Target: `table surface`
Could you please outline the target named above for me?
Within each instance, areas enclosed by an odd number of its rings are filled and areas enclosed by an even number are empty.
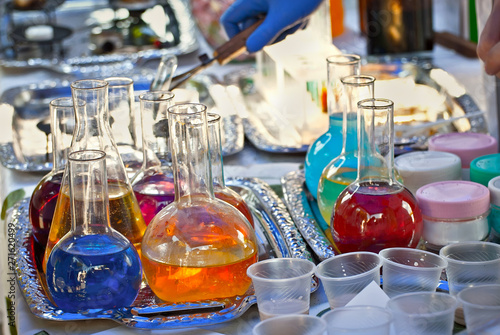
[[[38,319],[31,314],[26,303],[18,290],[15,301],[15,312],[18,330],[19,334],[35,334],[41,330],[45,330],[50,334],[170,334],[250,334],[253,327],[259,320],[257,306],[252,306],[242,317],[230,322],[201,329],[177,330],[171,332],[167,331],[141,331],[129,329],[107,320],[98,321],[66,322],[62,323]],[[270,153],[259,151],[246,140],[244,149],[239,153],[224,158],[224,163],[226,167],[226,176],[258,177],[272,184],[279,182],[279,178],[287,172],[297,169],[304,161],[305,154],[282,154]],[[464,85],[467,91],[475,100],[481,110],[485,110],[488,103],[487,91],[485,94],[482,66],[479,60],[466,58],[454,52],[436,45],[432,53],[433,64],[444,69],[456,77],[458,81]],[[27,195],[31,194],[33,188],[45,173],[31,173],[9,170],[1,166],[0,171],[0,197],[2,203],[8,193],[20,188],[24,188]],[[0,69],[0,94],[7,89],[29,83],[34,83],[59,76],[51,71],[42,70]],[[310,314],[316,314],[328,307],[324,293],[321,288],[312,295]],[[0,127],[0,140],[9,140],[10,128],[10,120],[4,113],[1,118]],[[188,68],[196,63],[196,57],[192,55],[180,58],[179,69]],[[4,267],[0,272],[4,272],[7,261],[6,250],[2,245],[0,266]],[[338,41],[338,45],[350,46],[342,37]],[[216,67],[209,70],[215,73],[221,69]],[[352,8],[347,8],[347,18],[352,12]],[[202,48],[207,48],[206,44],[202,43]],[[6,110],[0,107],[0,113]],[[5,286],[3,281],[0,287]],[[353,52],[357,50],[345,50]]]

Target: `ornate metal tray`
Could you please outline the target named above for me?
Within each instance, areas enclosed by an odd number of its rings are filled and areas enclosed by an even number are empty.
[[[14,114],[12,122],[13,132],[12,142],[0,143],[0,161],[4,167],[21,171],[50,171],[52,167],[51,151],[46,134],[36,126],[40,121],[45,120],[49,117],[49,104],[51,100],[60,97],[71,97],[70,81],[47,81],[35,84],[13,88],[5,91],[0,98],[0,102],[11,105],[14,109]],[[222,151],[224,156],[232,155],[242,150],[244,146],[244,131],[242,119],[237,115],[228,115],[222,118]],[[201,75],[192,79],[199,84],[191,84],[191,88],[200,90],[200,101],[213,107],[213,102],[205,85],[210,85],[211,81]],[[140,76],[135,82],[134,91],[148,90],[153,77],[146,77]],[[29,153],[23,150],[23,139],[29,139]],[[38,141],[31,140],[36,137]]]
[[[30,222],[28,216],[28,209],[29,199],[26,198],[16,205],[11,216],[11,222],[17,227],[16,238],[16,269],[17,279],[23,295],[32,313],[43,319],[58,321],[67,321],[97,319],[109,319],[132,328],[143,329],[169,329],[210,325],[232,320],[241,316],[256,300],[252,286],[244,295],[231,298],[178,304],[164,303],[158,300],[145,283],[132,306],[117,309],[93,311],[78,313],[67,313],[54,306],[46,296],[39,277],[34,256]],[[267,184],[257,178],[231,178],[226,183],[241,194],[252,210],[256,224],[256,228],[259,244],[259,258],[264,259],[278,257],[291,257],[304,258],[312,260],[312,255],[290,217],[283,203]],[[315,291],[318,287],[318,281],[313,277],[311,290]]]
[[[165,54],[184,55],[195,51],[200,47],[196,35],[196,24],[192,17],[189,6],[184,0],[168,0],[163,3],[164,10],[168,20],[165,26],[176,25],[169,27],[171,35],[175,35],[174,42],[164,45],[160,48],[156,48],[152,45],[147,45],[134,47],[125,45],[122,49],[118,48],[113,53],[95,54],[88,52],[92,49],[100,49],[98,44],[111,43],[119,34],[115,31],[110,31],[110,36],[105,35],[111,22],[100,22],[96,19],[91,19],[89,9],[106,10],[111,10],[110,5],[115,9],[126,7],[124,2],[110,1],[108,5],[101,3],[93,5],[83,4],[79,12],[63,12],[71,9],[59,8],[58,23],[73,30],[73,36],[68,41],[67,46],[64,40],[62,45],[64,52],[64,57],[38,57],[24,58],[0,55],[0,66],[7,68],[45,68],[61,73],[71,74],[81,77],[98,76],[111,76],[126,73],[135,68],[140,67],[149,60],[161,58]],[[146,4],[146,7],[138,8],[126,8],[130,10],[144,10],[156,4],[149,2],[140,2]],[[99,34],[92,34],[92,28],[100,28],[103,32]],[[74,26],[83,20],[82,26]],[[93,23],[87,24],[84,19]],[[8,45],[3,47],[8,50]]]

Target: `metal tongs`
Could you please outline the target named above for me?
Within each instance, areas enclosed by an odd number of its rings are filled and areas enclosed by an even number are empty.
[[[208,67],[216,60],[221,65],[223,65],[238,57],[246,51],[246,40],[250,35],[262,22],[264,18],[261,18],[249,27],[239,33],[215,50],[211,59],[206,53],[202,54],[198,57],[201,63],[201,64],[186,72],[173,77],[169,89],[171,90],[178,87],[190,78]]]

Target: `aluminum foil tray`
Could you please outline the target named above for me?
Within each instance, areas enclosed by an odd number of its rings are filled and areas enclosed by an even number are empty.
[[[140,67],[149,60],[161,58],[165,54],[174,54],[178,56],[196,51],[199,47],[196,35],[196,24],[193,20],[189,6],[184,0],[168,0],[169,15],[172,15],[171,20],[177,23],[175,30],[178,35],[179,43],[160,49],[152,49],[151,45],[147,50],[140,50],[140,47],[129,47],[127,51],[98,55],[89,55],[91,40],[91,29],[100,24],[95,23],[82,27],[74,27],[75,23],[71,21],[72,15],[61,11],[58,16],[58,23],[74,30],[74,37],[68,40],[68,45],[62,44],[67,53],[62,59],[56,58],[45,58],[13,59],[5,57],[0,58],[0,66],[7,68],[46,68],[57,72],[75,75],[79,77],[114,76],[129,72],[136,68]],[[79,16],[89,15],[84,10]],[[125,3],[116,4],[123,8]],[[148,6],[154,6],[150,2]],[[65,17],[70,18],[65,21]]]
[[[71,96],[70,81],[46,81],[40,83],[12,88],[4,92],[0,98],[0,102],[11,105],[14,109],[14,114],[12,122],[13,136],[12,142],[0,143],[0,161],[4,167],[21,171],[50,171],[52,167],[51,146],[45,140],[46,136],[37,126],[38,122],[49,119],[49,104],[52,99]],[[222,116],[222,152],[224,157],[240,152],[244,146],[244,132],[243,121],[237,114]],[[148,90],[152,77],[147,77],[134,78],[134,91]],[[191,87],[204,91],[209,91],[202,85],[211,85],[212,81],[201,75],[192,79],[198,84]],[[30,145],[30,153],[24,152],[22,143],[24,138],[31,138],[36,135],[41,140]],[[206,94],[200,94],[200,101],[210,106],[212,102],[210,96]]]
[[[123,308],[75,313],[67,313],[54,306],[47,297],[40,281],[33,250],[33,241],[28,214],[29,199],[26,198],[14,207],[10,220],[17,227],[16,238],[16,269],[17,279],[22,293],[32,313],[43,319],[57,321],[68,321],[98,319],[109,319],[132,328],[141,329],[169,329],[212,325],[232,320],[244,314],[256,301],[252,286],[244,295],[231,298],[180,304],[164,303],[158,300],[146,284],[144,283],[136,300],[131,306]],[[295,257],[313,260],[312,255],[289,215],[284,204],[272,189],[264,182],[255,178],[231,178],[226,183],[243,196],[253,213],[259,245],[259,260],[278,257]],[[312,291],[316,291],[319,284],[316,278],[312,278]]]

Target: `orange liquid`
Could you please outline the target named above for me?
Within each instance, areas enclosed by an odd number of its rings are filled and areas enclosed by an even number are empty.
[[[252,280],[246,275],[246,271],[249,266],[257,261],[257,254],[255,252],[247,258],[230,264],[225,264],[220,266],[202,267],[185,267],[166,264],[143,256],[142,261],[144,272],[147,273],[147,280],[154,293],[162,300],[170,302],[181,302],[230,297],[238,295],[242,295],[249,289]],[[223,252],[211,254],[212,260],[220,258],[222,264],[230,255]]]
[[[246,203],[240,195],[232,190],[227,188],[220,191],[215,191],[215,197],[228,203],[232,205],[242,213],[248,220],[252,227],[254,227],[254,222],[252,214],[250,209]]]
[[[141,243],[146,227],[146,226],[139,207],[131,188],[119,182],[108,181],[109,205],[109,213],[111,227],[118,231],[128,239],[135,247],[140,254]],[[67,233],[71,230],[71,213],[70,208],[71,204],[69,194],[69,187],[67,184],[60,192],[53,219],[45,252],[43,263],[44,273],[46,270],[46,263],[55,244]]]

